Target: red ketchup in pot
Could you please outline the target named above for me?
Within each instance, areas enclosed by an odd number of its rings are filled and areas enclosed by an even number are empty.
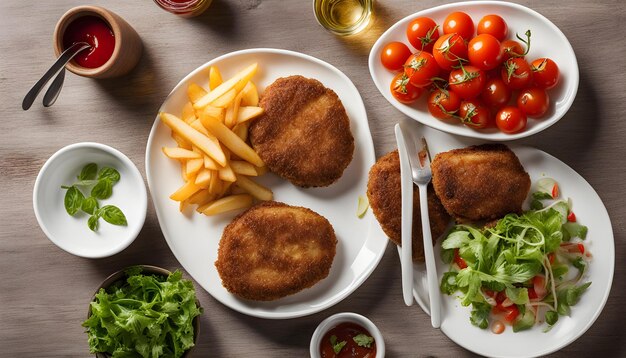
[[[95,16],[83,16],[72,21],[65,30],[63,37],[63,45],[65,50],[77,42],[87,42],[91,47],[80,52],[73,60],[77,65],[87,68],[97,68],[105,64],[112,56],[115,46],[115,37],[111,28],[102,18]]]

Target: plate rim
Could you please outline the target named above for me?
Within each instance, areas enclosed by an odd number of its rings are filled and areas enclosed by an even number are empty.
[[[580,81],[580,71],[576,55],[571,44],[563,32],[551,21],[540,13],[530,8],[520,4],[502,1],[486,0],[478,1],[465,1],[440,5],[424,9],[404,17],[396,22],[380,35],[370,50],[368,58],[368,67],[370,76],[376,87],[385,100],[396,109],[413,120],[421,124],[446,133],[467,138],[472,138],[494,142],[507,142],[528,137],[541,132],[549,128],[561,120],[569,111],[577,95]],[[449,9],[456,9],[460,7],[467,7],[488,6],[488,5],[509,7],[519,11],[525,12],[535,17],[540,20],[548,26],[562,39],[565,46],[573,56],[572,57],[575,68],[575,75],[572,79],[572,84],[573,92],[569,101],[565,103],[563,113],[555,119],[550,122],[545,124],[545,127],[534,127],[519,133],[509,134],[501,138],[494,138],[488,134],[476,131],[452,131],[448,129],[449,124],[433,127],[427,122],[423,122],[411,114],[404,105],[400,105],[389,100],[382,91],[388,86],[380,86],[374,75],[374,68],[375,64],[378,60],[376,54],[383,45],[383,38],[409,20],[424,15],[425,12],[439,11]],[[423,115],[430,115],[428,112]]]
[[[601,214],[605,215],[609,222],[608,232],[610,233],[611,240],[610,259],[610,267],[608,281],[609,284],[604,288],[602,299],[593,314],[590,320],[575,334],[568,339],[562,341],[553,347],[542,350],[527,356],[532,357],[544,356],[555,352],[566,347],[574,342],[587,332],[596,321],[604,309],[611,291],[614,277],[615,267],[615,241],[612,222],[606,206],[597,192],[585,178],[566,163],[554,156],[541,149],[527,145],[522,145],[514,144],[510,146],[514,152],[522,150],[530,150],[545,156],[551,160],[555,160],[559,162],[568,169],[577,174],[582,181],[588,186],[599,200],[601,207],[597,208],[603,210]],[[430,317],[428,302],[423,302],[419,296],[419,286],[414,286],[413,293],[414,298],[420,308]],[[442,328],[442,332],[455,343],[467,350],[477,354],[483,355],[486,353],[471,348],[449,336],[446,329]],[[501,358],[518,357],[510,355],[501,354],[492,356]],[[450,298],[456,301],[455,296]],[[426,290],[425,294],[427,297],[428,293]],[[438,245],[442,244],[439,241]]]
[[[180,254],[175,251],[170,243],[171,240],[162,228],[161,219],[159,212],[156,207],[154,197],[150,166],[150,148],[152,147],[158,125],[161,121],[158,114],[170,99],[189,79],[207,68],[212,64],[233,57],[254,54],[276,54],[297,57],[314,63],[330,70],[344,80],[354,92],[358,99],[357,105],[364,115],[363,123],[359,123],[371,142],[371,149],[364,148],[360,149],[373,158],[376,159],[374,144],[369,125],[366,109],[361,94],[352,81],[341,71],[330,63],[304,53],[283,49],[262,47],[239,50],[220,55],[205,62],[193,70],[179,81],[164,99],[156,115],[146,143],[145,163],[146,177],[148,186],[155,210],[160,230],[170,250],[180,265],[187,271],[179,258]],[[331,300],[318,306],[312,306],[296,313],[283,313],[276,311],[242,310],[228,302],[217,297],[200,285],[210,296],[225,306],[239,313],[258,318],[277,320],[303,317],[323,311],[341,302],[359,288],[370,276],[378,266],[387,249],[388,241],[385,236],[385,244],[369,265],[362,275],[353,281],[347,288],[341,291]],[[370,218],[368,230],[372,230],[377,224],[374,219]],[[196,280],[191,274],[192,279]]]

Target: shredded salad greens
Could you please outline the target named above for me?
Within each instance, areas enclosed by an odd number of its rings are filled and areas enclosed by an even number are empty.
[[[91,353],[106,352],[115,357],[180,357],[188,349],[194,345],[194,334],[193,319],[201,313],[201,308],[196,305],[196,297],[192,281],[182,279],[181,271],[176,271],[167,276],[141,274],[141,267],[134,267],[126,271],[127,279],[119,281],[107,290],[101,288],[91,303],[91,315],[82,325],[87,328],[88,338]]]
[[[514,332],[531,328],[538,322],[545,321],[547,325],[545,332],[557,323],[559,316],[569,315],[571,306],[576,304],[591,282],[582,282],[591,256],[583,243],[587,233],[587,227],[577,223],[569,201],[558,199],[558,185],[552,180],[553,185],[546,185],[546,179],[538,186],[540,190],[532,194],[532,209],[520,215],[510,214],[499,220],[494,226],[478,229],[469,225],[456,225],[442,243],[442,259],[451,265],[449,271],[444,273],[440,286],[442,292],[451,296],[458,291],[462,306],[472,306],[470,321],[473,325],[486,329],[492,322],[503,321],[512,325]]]

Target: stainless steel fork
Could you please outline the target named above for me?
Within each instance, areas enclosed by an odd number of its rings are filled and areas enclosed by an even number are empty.
[[[441,324],[441,295],[439,290],[438,277],[436,268],[429,217],[428,206],[427,189],[432,177],[430,165],[430,158],[427,143],[423,136],[418,142],[414,135],[404,135],[407,148],[413,182],[418,186],[419,190],[423,242],[427,274],[430,304],[431,323],[434,328],[439,328]]]

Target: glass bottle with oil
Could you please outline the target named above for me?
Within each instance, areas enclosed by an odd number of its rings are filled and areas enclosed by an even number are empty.
[[[373,6],[373,0],[313,0],[313,5],[316,18],[320,25],[332,32],[338,35],[349,35],[354,34],[364,29],[368,24],[372,16]]]

